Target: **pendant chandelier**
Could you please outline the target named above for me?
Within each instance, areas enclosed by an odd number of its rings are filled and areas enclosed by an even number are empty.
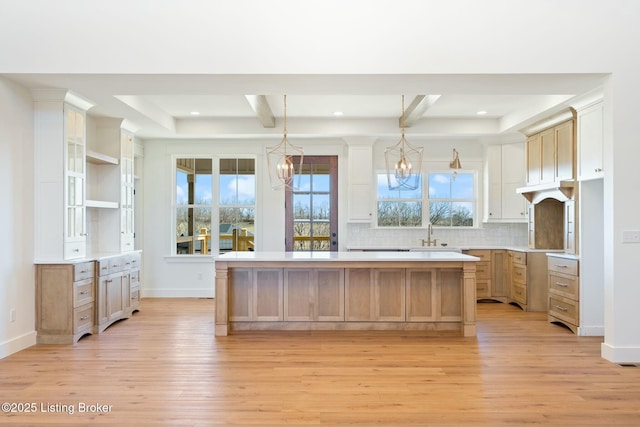
[[[420,185],[420,173],[422,161],[423,149],[412,146],[405,138],[405,120],[404,95],[402,95],[401,137],[400,141],[396,145],[385,148],[385,157],[387,173],[388,187],[391,190],[416,190]]]
[[[286,95],[284,95],[284,128],[282,141],[277,145],[266,148],[268,166],[271,186],[274,190],[289,189],[296,188],[299,184],[303,161],[303,152],[302,148],[289,143],[287,137],[287,124]]]

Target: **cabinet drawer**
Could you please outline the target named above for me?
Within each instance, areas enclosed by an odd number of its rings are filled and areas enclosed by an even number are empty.
[[[77,242],[64,242],[64,259],[72,260],[73,259],[84,258],[86,255],[86,241],[81,241]]]
[[[527,267],[525,266],[517,265],[513,265],[512,268],[512,281],[517,283],[524,284],[522,285],[527,284]]]
[[[94,279],[87,279],[79,282],[74,282],[74,308],[90,303],[94,301]]]
[[[490,297],[491,295],[490,291],[491,287],[491,282],[489,281],[480,280],[476,280],[476,297],[479,298],[483,298]]]
[[[549,314],[557,318],[577,326],[579,318],[579,313],[578,302],[563,297],[550,294],[549,297]]]
[[[486,262],[477,262],[476,265],[476,278],[479,279],[490,279],[491,277],[491,272],[490,263]]]
[[[130,282],[132,287],[136,286],[139,284],[139,280],[140,272],[139,270],[134,270],[130,272]]]
[[[127,255],[130,261],[132,270],[133,269],[140,268],[141,262],[141,254],[138,252],[134,252],[128,255]]]
[[[74,309],[74,313],[73,317],[74,323],[74,335],[79,333],[86,332],[91,332],[94,322],[94,303],[90,303]]]
[[[491,261],[491,250],[481,250],[475,249],[477,250],[467,250],[463,252],[466,253],[466,254],[480,258],[481,261],[487,261],[487,262]]]
[[[512,288],[513,295],[512,296],[513,299],[523,304],[527,304],[527,301],[526,286],[518,284],[514,284]]]
[[[548,257],[548,270],[565,274],[577,276],[578,274],[578,260],[572,259],[553,257]]]
[[[87,262],[79,263],[74,265],[74,282],[83,280],[88,279],[94,277],[94,263],[91,261]]]
[[[107,259],[102,259],[97,262],[97,272],[98,276],[105,276],[109,274],[109,260]]]
[[[115,273],[122,272],[125,268],[125,257],[123,256],[117,256],[119,257],[110,258],[109,261],[109,273]]]
[[[550,271],[548,276],[549,288],[549,292],[568,298],[575,300],[579,300],[579,278],[575,276],[564,275],[551,272]]]
[[[131,290],[130,295],[130,303],[132,307],[137,307],[139,304],[139,289],[134,289],[136,290]]]
[[[512,257],[512,262],[516,264],[526,265],[527,261],[527,254],[524,252],[510,252],[510,253]]]

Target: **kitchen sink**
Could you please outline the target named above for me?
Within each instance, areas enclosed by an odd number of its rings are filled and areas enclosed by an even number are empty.
[[[437,251],[456,252],[461,253],[461,249],[456,247],[442,246],[426,246],[422,247],[414,247],[409,249],[409,251]]]

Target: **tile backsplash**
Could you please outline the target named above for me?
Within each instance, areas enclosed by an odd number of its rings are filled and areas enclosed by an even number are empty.
[[[470,228],[454,229],[433,227],[432,238],[437,239],[438,245],[445,243],[452,247],[461,246],[527,246],[527,223],[484,223],[478,228]],[[378,228],[372,227],[368,224],[358,223],[348,223],[347,228],[347,240],[343,242],[346,249],[353,247],[391,248],[400,247],[420,247],[423,239],[427,239],[427,228],[413,229],[406,228],[394,229]]]

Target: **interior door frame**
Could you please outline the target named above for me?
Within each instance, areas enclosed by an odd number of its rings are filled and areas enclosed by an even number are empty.
[[[329,251],[338,251],[338,156],[328,156],[323,155],[319,156],[304,156],[303,161],[304,164],[329,164],[330,188],[330,213],[329,217],[330,231]],[[293,226],[294,222],[293,213],[293,189],[287,187],[285,191],[285,251],[293,251]],[[299,163],[299,156],[294,156],[294,164]]]

